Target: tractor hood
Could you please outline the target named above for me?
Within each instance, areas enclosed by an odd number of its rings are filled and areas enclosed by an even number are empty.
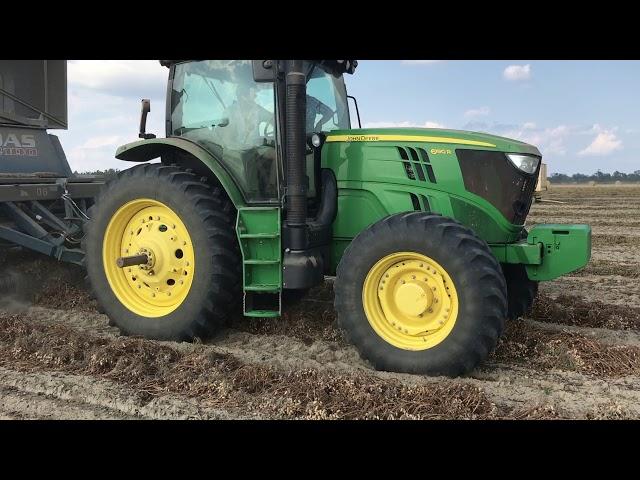
[[[541,155],[538,149],[534,146],[515,140],[484,133],[456,130],[424,128],[387,128],[379,129],[370,129],[334,130],[327,135],[327,142],[423,142],[431,144],[440,144],[444,147],[463,148],[474,148],[487,149],[512,153],[525,153],[535,155]]]

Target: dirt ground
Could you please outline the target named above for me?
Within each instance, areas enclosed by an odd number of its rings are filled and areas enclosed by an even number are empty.
[[[544,198],[565,203],[535,203],[527,223],[591,223],[593,230],[592,262],[583,270],[542,285],[534,310],[525,318],[510,322],[498,347],[486,363],[466,377],[457,379],[433,378],[372,371],[336,329],[331,278],[279,319],[246,319],[238,315],[226,332],[203,343],[158,342],[120,336],[86,293],[83,270],[31,253],[0,250],[0,284],[19,285],[20,295],[0,295],[0,419],[227,419],[231,418],[310,419],[398,418],[413,419],[607,419],[640,418],[640,192],[640,186],[553,186]]]

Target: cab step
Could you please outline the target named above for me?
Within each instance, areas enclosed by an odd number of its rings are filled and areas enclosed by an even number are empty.
[[[280,232],[281,228],[280,209],[276,207],[240,207],[238,211],[236,230],[240,243],[243,261],[243,311],[245,316],[270,318],[281,316],[282,257]]]

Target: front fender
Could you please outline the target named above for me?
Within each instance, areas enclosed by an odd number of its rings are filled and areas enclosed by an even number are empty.
[[[164,154],[172,151],[179,150],[189,153],[203,164],[217,178],[236,208],[245,207],[246,203],[241,192],[232,178],[229,174],[222,166],[218,159],[206,150],[198,145],[182,138],[156,138],[133,142],[121,146],[117,149],[115,157],[121,160],[135,162],[143,162],[158,158]]]

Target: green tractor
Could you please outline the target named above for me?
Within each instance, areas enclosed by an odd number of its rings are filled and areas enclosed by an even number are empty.
[[[352,129],[348,101],[343,75],[355,73],[356,60],[309,61],[293,60],[215,61],[162,60],[169,71],[166,111],[166,139],[145,132],[149,102],[144,100],[139,141],[119,147],[116,158],[139,163],[106,185],[88,214],[83,243],[86,266],[94,293],[109,318],[124,334],[164,340],[189,340],[209,336],[224,328],[235,305],[250,317],[278,317],[288,296],[298,296],[333,275],[338,324],[363,357],[377,369],[418,374],[457,376],[476,368],[496,345],[507,319],[518,317],[531,307],[539,281],[550,280],[585,266],[589,259],[591,231],[589,225],[538,225],[527,232],[524,227],[542,159],[538,149],[525,143],[486,134],[436,129]]]

